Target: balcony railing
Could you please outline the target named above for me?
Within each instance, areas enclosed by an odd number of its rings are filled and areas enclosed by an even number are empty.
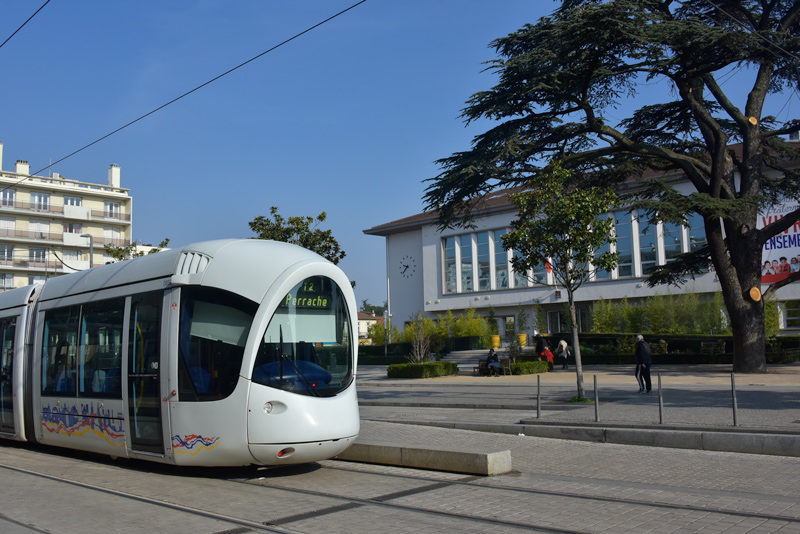
[[[63,243],[65,232],[45,232],[26,230],[0,228],[0,239],[7,238],[47,241]],[[122,238],[115,238],[100,236],[93,236],[93,244],[102,246],[108,244],[112,244],[118,246],[128,246],[130,243],[130,239]],[[89,247],[89,242],[86,238],[85,246]],[[84,246],[82,245],[70,244],[69,246]]]
[[[64,205],[54,205],[50,203],[34,203],[21,201],[14,199],[0,199],[0,209],[14,209],[38,213],[57,214],[64,214]],[[118,210],[111,210],[91,209],[91,215],[92,219],[100,219],[124,221],[126,222],[131,220],[131,214],[123,213]]]

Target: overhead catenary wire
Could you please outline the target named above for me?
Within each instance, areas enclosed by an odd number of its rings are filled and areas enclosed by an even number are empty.
[[[182,99],[256,60],[304,35],[366,2],[368,0],[360,0],[352,5],[292,36],[266,50],[184,93],[147,113],[110,132],[63,157],[34,172],[14,183],[0,190],[0,192],[4,191],[22,182],[27,180],[30,176],[37,175],[96,144]]]
[[[52,0],[46,0],[44,4],[41,6],[20,26],[4,41],[0,45],[0,49],[12,38],[32,19]]]

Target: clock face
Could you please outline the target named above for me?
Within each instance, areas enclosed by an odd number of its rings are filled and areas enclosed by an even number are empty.
[[[415,274],[416,268],[416,262],[414,258],[410,255],[406,255],[400,260],[399,265],[399,271],[401,275],[405,278],[410,278]]]

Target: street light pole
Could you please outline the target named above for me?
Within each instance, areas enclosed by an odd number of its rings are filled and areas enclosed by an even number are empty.
[[[89,264],[90,262],[90,268],[93,268],[93,236],[90,234],[81,234],[80,237],[88,238],[89,240],[89,249],[90,259]]]

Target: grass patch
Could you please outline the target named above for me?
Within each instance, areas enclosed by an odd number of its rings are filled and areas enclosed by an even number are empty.
[[[573,403],[594,403],[594,400],[586,397],[580,398],[577,396],[572,396],[568,401],[568,402]]]

